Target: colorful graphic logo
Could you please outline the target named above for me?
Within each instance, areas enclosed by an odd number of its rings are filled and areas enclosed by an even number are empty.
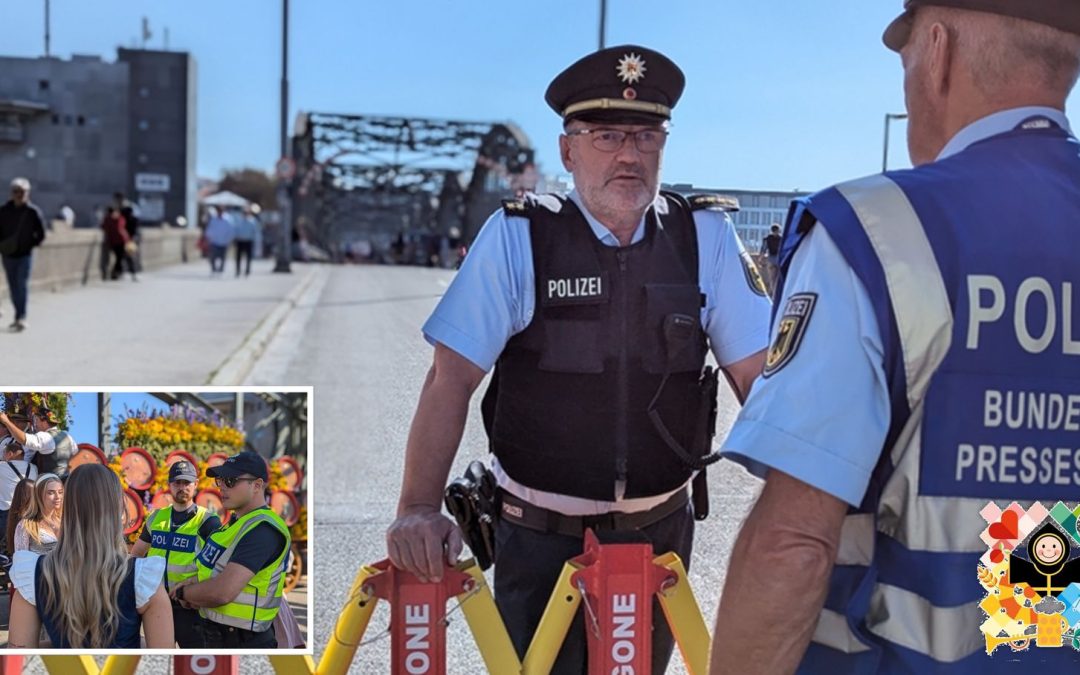
[[[1080,652],[1080,533],[1077,529],[1080,506],[1071,509],[1060,501],[1049,511],[1038,501],[1026,510],[1014,502],[1004,510],[991,502],[979,513],[988,523],[980,538],[989,546],[978,567],[978,579],[988,594],[979,605],[987,617],[980,627],[986,641],[986,653],[991,654],[1000,646],[1007,645],[1014,651],[1028,650],[1033,641],[1038,648],[1060,648],[1069,646]]]

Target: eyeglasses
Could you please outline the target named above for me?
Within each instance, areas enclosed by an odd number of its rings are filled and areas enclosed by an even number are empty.
[[[602,152],[616,152],[622,148],[628,136],[633,136],[637,150],[643,153],[656,153],[665,146],[668,132],[662,129],[645,129],[634,132],[625,131],[607,128],[586,128],[566,132],[566,136],[579,136],[590,135],[593,147]]]
[[[215,483],[217,487],[233,488],[239,482],[252,482],[260,479],[251,477],[239,477],[231,476],[229,477],[219,477],[215,478]]]

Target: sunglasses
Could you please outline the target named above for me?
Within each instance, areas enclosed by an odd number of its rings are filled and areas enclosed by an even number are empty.
[[[260,479],[251,477],[215,477],[215,483],[217,487],[233,488],[239,482],[252,482]]]

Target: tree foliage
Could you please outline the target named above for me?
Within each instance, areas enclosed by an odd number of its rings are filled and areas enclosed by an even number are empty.
[[[257,204],[264,210],[277,208],[276,198],[277,182],[271,175],[257,169],[250,168],[228,169],[219,184],[219,190],[227,190]]]

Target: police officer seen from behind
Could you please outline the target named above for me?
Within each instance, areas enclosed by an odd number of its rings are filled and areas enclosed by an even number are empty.
[[[31,410],[29,428],[34,431],[24,430],[8,417],[6,413],[0,412],[0,423],[5,427],[16,442],[23,446],[26,460],[34,464],[42,474],[51,473],[66,478],[68,462],[78,448],[77,444],[70,434],[59,427],[61,421],[57,415],[45,405]]]
[[[221,527],[220,518],[203,507],[195,504],[193,500],[198,477],[195,467],[189,462],[181,460],[172,464],[169,470],[169,491],[173,501],[172,505],[158,510],[151,515],[131,550],[131,555],[135,557],[160,556],[165,558],[166,566],[164,583],[167,593],[174,585],[197,576],[196,557],[209,537]],[[198,610],[183,607],[174,599],[172,603],[173,623],[177,645],[182,648],[203,648],[203,632],[200,627],[202,622]]]
[[[267,506],[265,492],[268,476],[266,463],[258,453],[246,451],[229,458],[222,464],[207,470],[207,475],[214,478],[221,493],[224,508],[234,512],[228,524],[210,535],[196,559],[197,577],[178,582],[171,588],[170,595],[183,606],[200,609],[206,648],[277,648],[273,624],[283,597],[285,562],[291,543],[288,526]]]
[[[988,504],[1075,503],[1080,490],[1078,438],[1068,417],[1037,412],[1053,396],[1064,402],[1080,393],[1080,350],[1076,341],[1078,271],[1075,245],[1047,249],[1045,243],[1075,236],[1080,218],[1080,147],[1062,110],[1080,71],[1080,4],[1064,0],[911,0],[883,37],[888,48],[900,52],[909,120],[908,143],[914,168],[843,183],[801,201],[788,219],[781,263],[784,277],[766,366],[723,448],[767,480],[734,548],[714,634],[712,673],[953,673],[1076,672],[1080,655],[1070,647],[988,654],[980,626],[987,618],[978,605],[985,593],[976,579],[987,524],[979,512]]]
[[[769,303],[730,221],[720,212],[694,208],[681,196],[659,192],[661,165],[671,111],[683,91],[684,75],[670,59],[653,50],[630,45],[601,50],[571,65],[550,84],[545,100],[565,121],[558,145],[565,168],[573,173],[575,189],[568,197],[545,195],[507,203],[483,227],[453,283],[422,331],[436,349],[409,434],[398,516],[386,535],[392,562],[426,579],[439,579],[444,562],[455,559],[462,547],[457,527],[439,512],[443,489],[462,434],[471,395],[492,366],[496,369],[482,406],[503,506],[496,534],[494,595],[519,654],[523,656],[566,559],[583,553],[583,530],[641,530],[658,552],[674,551],[689,562],[694,518],[687,500],[693,465],[709,452],[709,412],[716,391],[698,385],[709,346],[740,392],[746,392],[764,363]],[[586,667],[585,628],[580,611],[552,672],[583,673]],[[672,648],[671,635],[657,611],[653,671],[663,673]]]

